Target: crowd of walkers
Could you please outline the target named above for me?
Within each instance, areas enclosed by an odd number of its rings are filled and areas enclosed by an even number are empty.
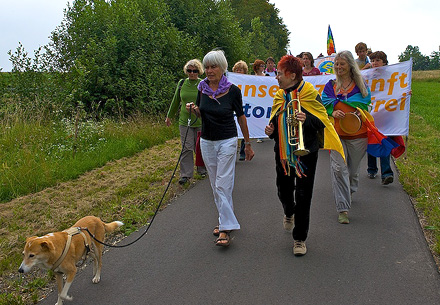
[[[386,53],[380,51],[370,52],[365,43],[358,43],[355,48],[358,58],[354,58],[351,52],[343,51],[336,54],[334,60],[334,79],[329,80],[321,94],[302,77],[322,74],[314,65],[314,58],[310,52],[303,52],[297,56],[285,55],[277,62],[271,56],[264,60],[256,59],[249,68],[246,62],[238,61],[233,65],[232,72],[246,74],[251,70],[251,75],[275,77],[280,87],[274,98],[270,118],[265,129],[265,134],[274,141],[276,184],[277,192],[284,214],[282,221],[283,228],[293,234],[293,255],[300,256],[307,254],[306,241],[309,229],[310,211],[319,149],[330,150],[330,167],[333,192],[339,224],[349,224],[349,215],[353,194],[358,190],[360,164],[366,154],[368,142],[368,125],[362,123],[361,117],[373,120],[368,111],[371,100],[370,90],[361,74],[361,69],[376,68],[388,64]],[[205,55],[201,63],[198,59],[188,60],[183,69],[187,77],[179,81],[165,121],[169,127],[177,113],[183,150],[180,161],[180,184],[185,185],[193,177],[195,168],[201,177],[208,176],[218,214],[218,221],[211,233],[216,236],[215,245],[225,247],[231,244],[230,233],[241,228],[235,214],[232,197],[238,145],[240,161],[251,161],[254,156],[246,118],[243,111],[242,95],[239,88],[228,81],[226,74],[228,63],[223,50],[213,50]],[[394,182],[389,155],[380,157],[382,185]],[[378,170],[375,156],[368,155],[368,177],[372,179],[376,177]],[[235,116],[243,138],[239,146]],[[205,72],[206,78],[200,78]]]

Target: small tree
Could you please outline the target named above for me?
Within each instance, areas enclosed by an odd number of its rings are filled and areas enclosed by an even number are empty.
[[[418,46],[414,46],[408,45],[404,52],[402,53],[398,56],[399,62],[408,61],[412,56],[413,60],[413,69],[416,70],[425,70],[429,69],[429,57],[422,54],[421,53]]]
[[[155,112],[165,109],[174,92],[175,82],[185,61],[192,57],[193,51],[193,40],[172,26],[166,6],[162,0],[77,0],[66,9],[63,23],[52,33],[51,40],[46,49],[51,63],[51,69],[59,72],[64,84],[65,93],[73,104],[80,100],[88,111],[98,108],[110,113],[126,113],[136,110]]]
[[[228,0],[231,4],[235,17],[244,33],[248,33],[255,32],[255,18],[259,18],[259,20],[263,26],[262,27],[258,26],[263,31],[260,36],[264,36],[264,41],[259,42],[266,48],[266,54],[261,54],[257,51],[255,49],[260,47],[260,45],[250,44],[251,51],[247,54],[250,61],[254,61],[255,59],[254,55],[259,53],[258,57],[264,60],[269,56],[279,59],[287,53],[287,46],[289,42],[289,32],[283,21],[279,16],[279,10],[271,3],[267,0]]]
[[[168,5],[172,22],[179,30],[184,32],[195,40],[196,44],[188,46],[196,51],[200,59],[208,52],[215,48],[220,48],[224,51],[231,68],[237,60],[244,59],[250,48],[248,41],[244,37],[243,33],[240,27],[235,20],[232,9],[228,1],[209,0],[164,0]]]
[[[436,70],[440,69],[440,52],[436,51],[433,51],[430,56],[429,67],[430,70]]]
[[[53,105],[52,100],[56,94],[57,89],[54,81],[54,75],[47,70],[47,64],[45,55],[42,46],[33,52],[35,56],[31,57],[19,41],[19,45],[13,53],[10,49],[9,53],[12,66],[12,73],[8,73],[8,87],[7,91],[9,96],[14,98],[16,102],[10,105],[22,114],[41,119],[53,109]]]
[[[267,36],[267,30],[264,25],[261,21],[259,17],[254,17],[251,22],[251,29],[248,35],[249,44],[253,46],[250,52],[249,57],[249,62],[253,62],[257,59],[265,60],[268,56],[269,52],[266,46]]]

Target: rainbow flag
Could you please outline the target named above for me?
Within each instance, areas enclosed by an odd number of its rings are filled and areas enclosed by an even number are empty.
[[[336,53],[335,44],[334,45],[334,40],[330,26],[329,24],[328,29],[327,46],[327,54],[329,55],[333,55],[331,54]]]
[[[402,136],[394,137],[389,137],[382,134],[377,128],[374,123],[374,118],[366,111],[364,111],[357,107],[361,115],[362,122],[366,125],[368,133],[368,141],[367,152],[371,155],[375,157],[385,157],[391,154],[393,156],[397,158],[404,153],[405,149],[405,145]]]

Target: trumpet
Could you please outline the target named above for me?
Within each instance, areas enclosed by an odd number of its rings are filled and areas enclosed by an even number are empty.
[[[302,122],[297,119],[295,111],[295,102],[297,102],[297,108],[298,112],[301,112],[301,105],[299,99],[294,99],[288,103],[286,107],[287,114],[286,119],[289,145],[297,148],[292,152],[297,156],[302,156],[306,155],[310,153],[310,151],[306,149],[304,145],[303,130]]]

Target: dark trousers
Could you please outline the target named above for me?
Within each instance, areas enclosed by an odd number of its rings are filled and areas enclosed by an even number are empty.
[[[316,167],[318,156],[318,152],[313,152],[305,156],[300,157],[300,160],[303,166],[305,177],[300,178],[296,176],[294,168],[290,168],[290,176],[285,175],[281,163],[276,159],[276,172],[277,174],[276,183],[278,191],[278,197],[282,204],[284,210],[284,214],[290,218],[293,214],[295,217],[295,226],[292,234],[294,240],[298,240],[305,241],[308,234],[310,218],[310,210],[313,191],[314,182]]]
[[[382,180],[389,176],[393,176],[393,172],[391,168],[390,161],[390,155],[389,155],[385,157],[380,157],[381,175]],[[371,174],[376,174],[378,171],[377,162],[377,158],[367,153],[368,157],[368,165],[367,172]]]

